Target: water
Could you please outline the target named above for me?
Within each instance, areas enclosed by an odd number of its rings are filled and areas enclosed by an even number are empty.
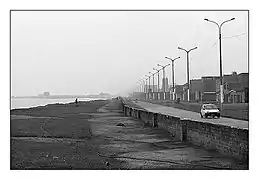
[[[32,98],[19,98],[15,99],[11,99],[11,109],[24,108],[28,108],[32,107],[43,106],[49,104],[61,103],[61,104],[74,102],[75,100],[75,98],[57,99],[50,99]],[[99,98],[78,98],[78,101],[87,101],[96,100]]]

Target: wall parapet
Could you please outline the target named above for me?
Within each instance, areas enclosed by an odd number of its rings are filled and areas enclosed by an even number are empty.
[[[171,133],[174,138],[181,141],[185,141],[195,145],[200,146],[206,149],[215,150],[225,155],[230,156],[243,161],[248,161],[249,151],[249,129],[242,129],[235,127],[228,126],[220,124],[216,124],[178,117],[173,117],[175,116],[151,112],[146,110],[128,106],[122,100],[122,106],[123,111],[126,116],[130,116],[134,118],[142,120],[145,123],[152,125],[154,127],[159,127],[164,129]]]

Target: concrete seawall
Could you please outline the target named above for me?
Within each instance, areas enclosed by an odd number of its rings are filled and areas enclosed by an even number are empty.
[[[201,122],[197,120],[183,118],[181,117],[175,117],[171,115],[162,115],[164,114],[150,112],[146,110],[131,107],[127,105],[122,101],[122,106],[123,111],[126,116],[130,116],[141,120],[148,124],[152,125],[154,127],[159,127],[164,129],[171,133],[174,138],[179,140],[188,142],[195,145],[200,146],[206,149],[211,150],[215,150],[225,155],[233,157],[242,161],[248,162],[248,156],[249,152],[248,143],[249,142],[248,137],[249,132],[248,129],[241,129],[234,127],[227,126],[218,124],[214,124],[207,122]]]

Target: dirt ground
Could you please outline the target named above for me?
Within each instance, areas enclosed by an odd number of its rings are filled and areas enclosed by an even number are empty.
[[[119,109],[121,103],[117,100],[110,100],[108,101],[99,101],[87,103],[81,103],[77,106],[74,104],[45,107],[27,110],[18,110],[11,112],[11,169],[248,169],[247,165],[215,152],[211,152],[191,145],[174,140],[170,134],[163,130],[158,128],[154,128],[144,125],[142,121],[124,116]]]

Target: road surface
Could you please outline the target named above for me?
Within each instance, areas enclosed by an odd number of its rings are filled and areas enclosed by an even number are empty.
[[[159,113],[167,115],[171,115],[177,117],[189,119],[194,120],[192,121],[209,122],[215,124],[219,124],[229,126],[238,128],[243,129],[248,129],[249,124],[248,121],[244,121],[235,119],[222,117],[218,119],[219,118],[201,118],[199,113],[194,112],[185,110],[183,110],[171,107],[164,106],[156,104],[149,103],[140,101],[136,101],[135,104],[151,112]]]

